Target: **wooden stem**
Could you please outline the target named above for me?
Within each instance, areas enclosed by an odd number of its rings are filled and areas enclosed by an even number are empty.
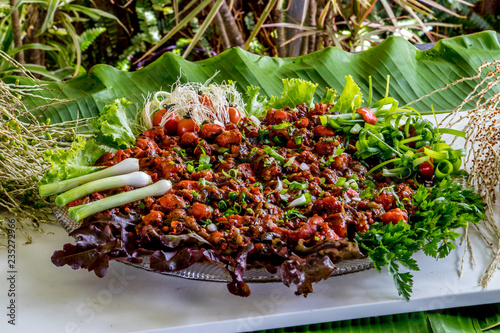
[[[309,19],[308,17],[309,22],[309,26],[312,27],[316,28],[317,24],[317,18],[316,20],[317,14],[317,4],[316,0],[310,0],[309,11]],[[313,34],[309,36],[308,43],[308,53],[312,53],[312,52],[316,51],[317,47],[316,46],[316,36],[317,35]]]
[[[232,13],[228,6],[226,1],[223,1],[219,10],[222,18],[227,29],[226,31],[230,42],[232,46],[236,46],[244,48],[245,44],[244,40]]]
[[[11,18],[12,30],[15,48],[23,46],[20,24],[19,10],[17,8],[11,11]],[[24,56],[24,52],[23,51],[19,51],[19,52],[15,54],[15,58],[19,63],[24,64],[25,62]],[[10,4],[11,8],[14,7],[17,1],[15,0],[10,0]]]
[[[217,12],[215,19],[220,32],[221,38],[222,36],[222,41],[224,48],[225,49],[229,49],[231,46],[225,27],[224,22],[220,13],[221,12]]]

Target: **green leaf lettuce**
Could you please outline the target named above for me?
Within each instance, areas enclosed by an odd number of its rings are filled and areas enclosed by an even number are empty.
[[[106,105],[102,110],[99,117],[91,122],[92,126],[99,130],[99,133],[105,143],[115,148],[124,149],[134,145],[136,140],[135,135],[130,125],[129,119],[127,118],[126,107],[132,103],[124,98],[115,100],[114,104]]]
[[[348,113],[360,107],[362,102],[363,102],[361,89],[354,81],[351,75],[346,76],[346,83],[342,92],[335,106],[332,110],[334,112]]]
[[[87,140],[82,137],[78,137],[76,141],[73,142],[70,149],[66,149],[48,150],[44,152],[43,156],[45,160],[51,164],[51,168],[47,170],[43,178],[41,179],[40,184],[46,184],[80,176],[99,170],[99,167],[93,166],[100,156],[110,150],[97,144],[91,139]]]

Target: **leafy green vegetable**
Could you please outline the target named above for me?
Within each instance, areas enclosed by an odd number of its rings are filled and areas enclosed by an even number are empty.
[[[320,103],[329,104],[335,104],[335,101],[338,96],[338,95],[335,89],[332,89],[327,87],[325,93],[323,97],[321,98]]]
[[[92,125],[99,130],[99,134],[106,144],[116,148],[123,149],[129,148],[135,144],[136,138],[134,133],[130,125],[130,120],[127,118],[126,107],[132,103],[123,98],[115,100],[114,104],[106,105],[102,110],[99,117],[91,122]]]
[[[422,185],[418,188],[413,197],[417,212],[410,219],[408,223],[399,222],[395,225],[391,223],[385,224],[379,223],[372,225],[368,231],[362,234],[357,234],[355,240],[361,249],[373,262],[376,269],[380,271],[382,266],[387,266],[388,272],[393,278],[399,294],[408,300],[413,286],[412,276],[409,272],[401,273],[399,264],[409,270],[419,270],[417,263],[412,257],[413,253],[423,248],[425,254],[437,258],[446,257],[455,246],[453,242],[461,235],[452,229],[466,226],[468,222],[477,223],[484,218],[485,205],[479,195],[474,193],[472,188],[465,188],[461,185],[445,179],[437,185],[429,189]]]
[[[266,109],[273,108],[280,109],[286,106],[293,108],[299,104],[304,103],[309,106],[312,106],[314,97],[315,91],[318,85],[311,82],[300,79],[286,79],[282,80],[284,87],[283,92],[280,99],[275,96],[271,96],[270,101],[265,105]]]
[[[354,81],[351,75],[346,76],[346,83],[342,92],[332,111],[336,112],[347,113],[350,111],[355,110],[361,106],[362,101],[362,95],[361,90],[358,85]]]
[[[287,106],[293,108],[300,104],[305,103],[309,106],[312,106],[315,92],[318,85],[301,79],[283,79],[283,89],[281,97],[271,96],[269,100],[265,97],[259,95],[260,87],[248,86],[246,94],[247,102],[245,107],[248,116],[253,115],[257,117],[265,116],[266,112],[271,108],[281,109]],[[335,98],[335,91],[327,93],[328,98]]]
[[[259,95],[260,87],[248,86],[246,92],[247,102],[245,106],[245,109],[248,116],[253,115],[259,117],[265,116],[266,112],[265,106],[269,100],[265,96]]]
[[[63,180],[80,176],[99,170],[99,167],[95,167],[93,166],[97,159],[110,149],[106,147],[98,145],[91,139],[87,140],[82,137],[78,137],[76,141],[73,142],[71,148],[67,150],[63,149],[45,151],[43,155],[45,160],[51,164],[51,168],[47,170],[44,176],[41,180],[39,184],[45,184]]]

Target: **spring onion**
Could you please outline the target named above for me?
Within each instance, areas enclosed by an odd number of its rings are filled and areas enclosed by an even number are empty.
[[[268,146],[264,146],[264,150],[267,154],[275,159],[280,163],[282,163],[286,160],[285,159],[282,155],[278,154],[275,150]]]
[[[86,204],[69,208],[69,216],[76,221],[79,221],[87,217],[102,211],[121,206],[125,204],[144,199],[144,198],[149,197],[161,196],[171,189],[172,185],[170,181],[163,179],[153,184],[142,188],[141,188],[107,197],[103,199]]]
[[[293,165],[295,161],[296,157],[297,156],[292,156],[294,157],[289,158],[287,162],[282,166],[284,167],[288,167]]]
[[[275,191],[280,192],[283,190],[283,184],[279,177],[278,177],[277,181],[278,183],[277,188],[276,186]]]
[[[310,193],[305,193],[303,194],[292,201],[288,206],[289,207],[294,207],[304,205],[310,203],[312,200]]]
[[[281,193],[280,196],[281,199],[288,202],[289,198],[290,200],[290,195],[286,193],[282,194],[284,193]]]
[[[299,166],[300,169],[304,171],[308,170],[310,169],[308,165],[304,163],[301,163]]]
[[[68,179],[62,181],[49,184],[44,184],[39,187],[39,192],[41,197],[45,197],[63,192],[89,182],[113,176],[131,173],[139,170],[139,160],[135,158],[128,158],[115,165],[89,174],[74,178]]]
[[[63,206],[75,200],[83,197],[94,192],[96,192],[118,188],[125,186],[142,187],[146,186],[152,183],[152,180],[150,176],[144,172],[137,171],[132,173],[110,177],[90,182],[72,189],[56,197],[55,201],[58,206]]]

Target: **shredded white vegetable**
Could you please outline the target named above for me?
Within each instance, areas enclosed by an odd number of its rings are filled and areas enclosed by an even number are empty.
[[[168,110],[164,114],[160,125],[163,126],[175,113],[179,119],[187,117],[193,119],[196,124],[200,125],[207,120],[215,123],[225,125],[230,121],[228,106],[234,107],[239,111],[241,116],[245,116],[241,94],[237,90],[234,84],[220,83],[222,84],[210,83],[212,78],[203,84],[195,82],[185,83],[181,84],[179,80],[172,86],[170,92],[164,91],[158,91],[154,93],[152,98],[148,98],[145,104],[142,114],[142,123],[147,129],[152,128],[153,125],[151,120],[154,113],[159,110],[164,109]],[[212,107],[207,106],[203,99],[199,97],[202,93],[208,97],[212,103]]]

